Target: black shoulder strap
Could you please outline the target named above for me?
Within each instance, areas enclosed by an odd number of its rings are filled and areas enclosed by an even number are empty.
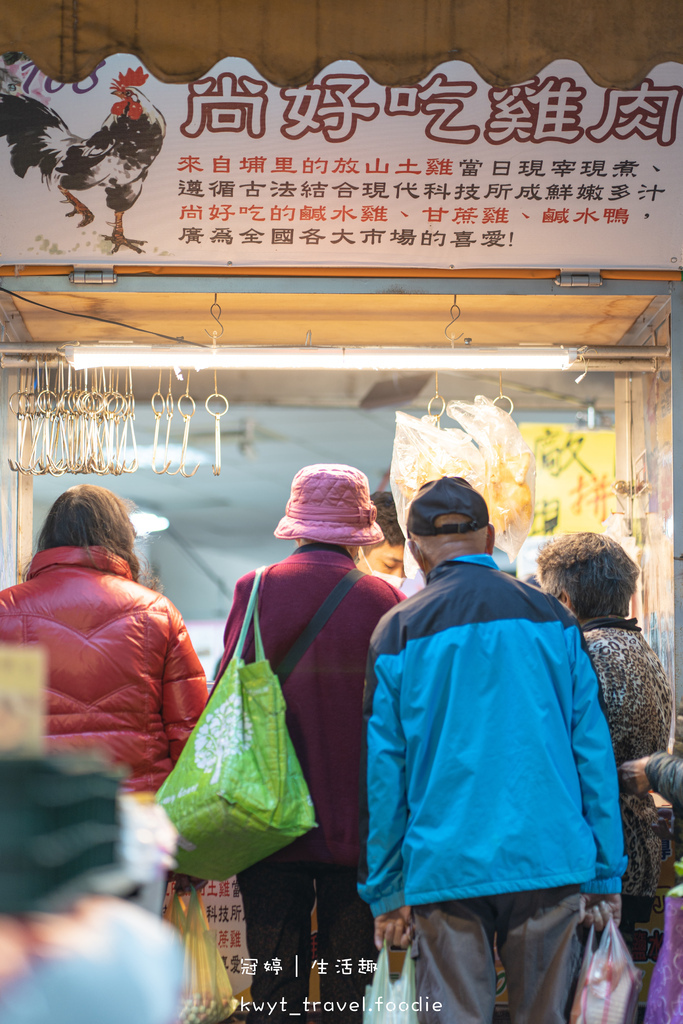
[[[354,585],[364,574],[359,570],[354,568],[347,573],[334,588],[282,660],[276,670],[280,685],[284,683],[341,602]]]

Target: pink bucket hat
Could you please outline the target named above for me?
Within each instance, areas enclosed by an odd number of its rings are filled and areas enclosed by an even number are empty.
[[[318,464],[302,468],[294,478],[285,514],[274,532],[276,537],[287,539],[308,539],[347,546],[370,546],[384,541],[383,533],[376,521],[376,508],[370,497],[368,480],[364,473],[353,467],[337,464]]]

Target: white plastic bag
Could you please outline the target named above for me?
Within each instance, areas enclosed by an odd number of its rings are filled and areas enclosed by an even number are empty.
[[[489,509],[490,520],[496,531],[496,545],[507,554],[511,561],[515,559],[531,528],[534,516],[535,492],[535,458],[509,413],[505,411],[483,396],[477,396],[473,403],[454,401],[449,403],[446,410],[449,417],[459,422],[462,427],[475,441],[484,464],[485,486],[483,493]],[[478,489],[476,482],[464,476]]]
[[[377,966],[372,985],[367,987],[364,1002],[363,1024],[419,1024],[416,1011],[415,970],[410,948],[406,951],[402,973],[396,981],[392,982],[390,977],[388,951],[385,943],[379,954]]]
[[[407,516],[409,506],[423,484],[446,475],[463,477],[483,494],[486,482],[484,460],[469,436],[459,429],[440,429],[432,417],[418,419],[397,410],[396,415],[396,427],[390,475],[391,488],[395,500],[398,522],[407,537]],[[406,548],[405,567],[406,575],[412,578],[417,574],[417,566]]]
[[[570,1024],[634,1024],[637,1013],[639,992],[642,985],[642,972],[635,967],[628,950],[614,920],[610,920],[602,935],[598,948],[592,954],[592,931],[590,936],[570,1018]]]

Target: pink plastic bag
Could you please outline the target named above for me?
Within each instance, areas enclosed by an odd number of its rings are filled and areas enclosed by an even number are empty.
[[[603,932],[598,948],[590,955],[592,935],[589,941],[570,1018],[570,1024],[634,1024],[638,1006],[638,994],[642,985],[642,972],[635,968],[629,952],[614,921],[610,920]]]
[[[683,897],[665,897],[665,919],[664,938],[652,976],[645,1017],[645,1024],[683,1024]]]

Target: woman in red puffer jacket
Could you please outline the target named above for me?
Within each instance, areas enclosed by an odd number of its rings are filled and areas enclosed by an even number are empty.
[[[48,753],[55,754],[97,748],[113,761],[129,767],[131,773],[122,787],[129,791],[156,791],[173,767],[207,700],[206,680],[180,613],[168,599],[139,583],[140,565],[134,551],[135,533],[125,501],[103,487],[81,485],[70,488],[57,499],[49,511],[38,540],[38,551],[31,563],[25,582],[0,592],[0,643],[37,644],[47,651],[46,733]]]

